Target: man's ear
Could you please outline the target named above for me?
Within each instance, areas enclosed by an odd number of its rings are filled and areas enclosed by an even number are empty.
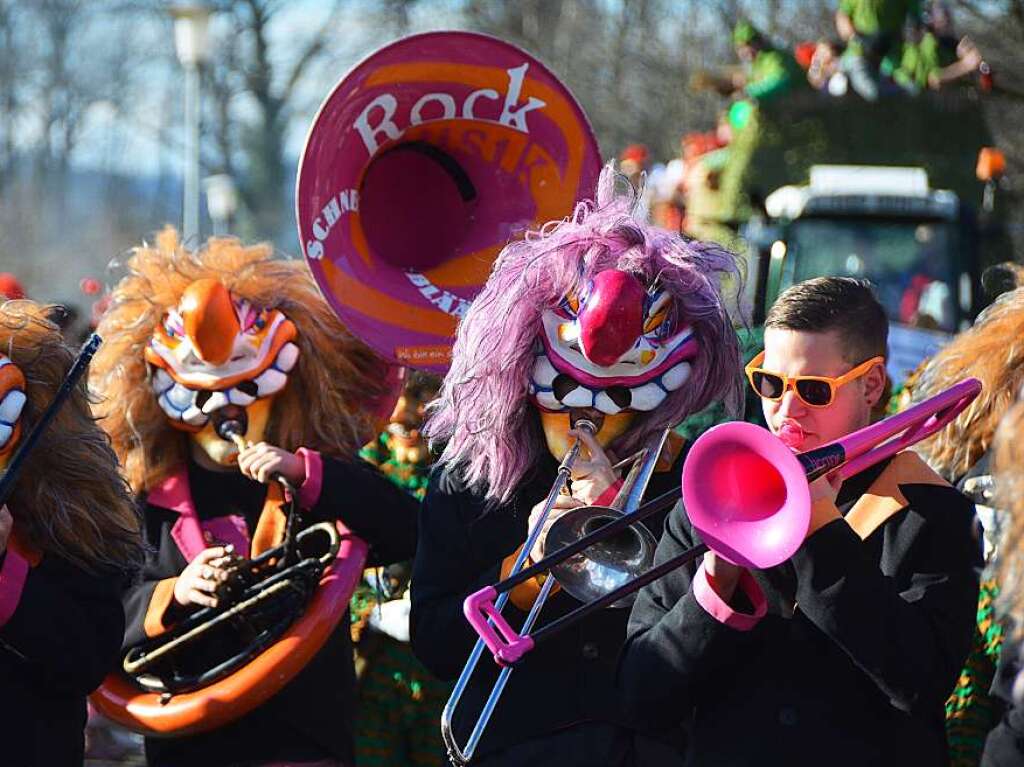
[[[874,408],[878,404],[886,389],[887,375],[884,363],[879,363],[872,367],[864,377],[864,394],[866,403],[870,408]]]

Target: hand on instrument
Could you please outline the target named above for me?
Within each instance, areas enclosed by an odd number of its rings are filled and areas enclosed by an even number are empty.
[[[809,484],[812,506],[812,514],[808,530],[808,537],[826,524],[841,517],[835,504],[839,489],[842,484],[842,480],[837,474],[821,476]],[[817,502],[824,499],[830,501],[821,505]]]
[[[0,506],[0,555],[6,551],[8,540],[12,530],[13,524],[13,518],[7,506]]]
[[[228,579],[228,572],[224,567],[234,559],[232,547],[217,546],[206,549],[193,559],[178,577],[174,587],[174,599],[181,606],[194,604],[206,607],[216,607],[218,602],[214,593],[220,585]]]
[[[703,565],[709,583],[715,592],[726,604],[733,598],[739,579],[744,569],[718,556],[713,552],[709,551],[704,554]]]
[[[301,485],[306,480],[305,464],[302,458],[293,453],[265,442],[250,444],[238,454],[238,467],[243,474],[261,483],[269,484],[274,474],[279,474],[296,486]]]
[[[530,555],[531,561],[536,562],[544,557],[543,544],[549,529],[554,522],[570,510],[585,505],[582,501],[568,495],[559,495],[545,522],[542,533],[538,538]],[[539,519],[546,501],[541,501],[532,509],[529,520],[529,529],[533,530]]]
[[[842,480],[837,473],[820,477],[809,484],[812,504],[822,499],[826,498],[834,503],[837,497],[839,489],[842,484]]]
[[[569,433],[581,441],[587,454],[585,459],[582,454],[573,465],[571,477],[573,497],[588,505],[596,503],[598,498],[619,478],[613,467],[611,461],[595,436],[585,429],[580,430],[572,429]]]

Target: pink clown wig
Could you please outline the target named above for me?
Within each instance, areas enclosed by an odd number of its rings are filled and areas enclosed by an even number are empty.
[[[497,503],[508,502],[528,470],[547,449],[528,391],[543,310],[555,308],[568,292],[588,283],[596,273],[614,267],[634,274],[646,285],[656,280],[673,295],[677,326],[691,324],[700,347],[689,380],[650,413],[636,413],[631,429],[610,448],[621,457],[637,449],[652,434],[673,426],[719,399],[734,411],[740,402],[740,372],[738,340],[720,295],[719,280],[728,273],[739,281],[734,255],[717,245],[687,239],[647,224],[635,189],[616,189],[617,175],[610,163],[600,174],[595,203],[581,201],[569,219],[548,224],[503,248],[488,280],[458,327],[451,366],[424,430],[433,443],[445,445],[439,463],[454,471],[461,481]]]

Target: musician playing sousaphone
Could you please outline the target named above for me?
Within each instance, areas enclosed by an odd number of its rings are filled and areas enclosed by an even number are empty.
[[[125,625],[119,597],[144,558],[139,520],[107,439],[92,419],[84,380],[79,380],[34,444],[15,470],[15,452],[34,430],[72,368],[74,353],[64,344],[59,328],[49,318],[52,308],[19,299],[0,304],[0,477],[8,476],[14,487],[5,505],[0,498],[0,679],[4,702],[0,704],[0,733],[4,765],[81,765],[83,757],[87,694],[97,687],[116,659]]]
[[[652,726],[691,723],[693,763],[719,765],[827,763],[833,765],[949,765],[943,707],[970,648],[978,592],[979,542],[972,532],[973,504],[927,466],[916,454],[906,449],[838,482],[825,475],[810,483],[811,520],[802,544],[788,561],[766,570],[748,571],[713,553],[643,588],[633,608],[619,678],[629,708]],[[795,453],[819,448],[867,426],[886,387],[885,363],[888,323],[883,309],[866,283],[849,278],[823,277],[795,285],[783,293],[766,317],[765,350],[747,366],[748,381],[762,400],[765,419],[772,433]],[[697,536],[682,505],[672,511],[658,550],[659,563],[691,547]],[[751,459],[741,481],[752,507],[767,497],[786,503],[786,485],[758,482],[759,476],[772,476]]]
[[[719,278],[734,271],[733,256],[722,249],[650,227],[639,212],[636,193],[607,167],[601,174],[595,203],[580,203],[568,219],[530,233],[503,249],[487,282],[459,326],[451,366],[426,427],[428,436],[445,447],[420,514],[420,540],[412,578],[412,641],[417,656],[440,678],[456,678],[476,639],[461,614],[464,597],[510,569],[554,482],[558,463],[577,439],[582,440],[582,455],[573,468],[570,494],[559,496],[549,521],[585,504],[610,503],[623,483],[613,465],[665,430],[713,402],[737,396],[738,343],[717,289]],[[513,674],[476,753],[481,765],[594,765],[639,761],[628,717],[618,703],[613,681],[616,659],[625,635],[626,610],[611,609],[595,614],[537,651]],[[494,681],[493,665],[473,675],[455,719],[455,734],[462,743]],[[670,437],[650,486],[651,493],[676,483],[685,448]],[[514,591],[504,613],[519,626],[540,586],[529,581]],[[580,604],[561,590],[543,608],[548,620]],[[648,743],[655,765],[679,758],[671,745]],[[540,559],[543,538],[530,558]],[[594,433],[576,425],[589,420]]]
[[[373,413],[393,392],[386,365],[343,327],[322,299],[302,262],[273,259],[270,246],[245,247],[233,238],[211,239],[201,250],[189,251],[169,228],[158,235],[154,245],[136,248],[127,262],[128,273],[113,290],[111,304],[98,329],[108,340],[92,371],[92,384],[104,397],[99,413],[133,489],[145,500],[145,538],[152,548],[141,579],[124,600],[128,623],[124,642],[126,649],[167,632],[202,607],[216,607],[238,557],[253,557],[281,541],[287,528],[281,502],[292,495],[307,522],[337,520],[370,545],[370,563],[387,563],[411,558],[415,545],[415,503],[355,454],[377,426]],[[150,765],[301,764],[352,764],[353,670],[350,635],[343,623],[292,681],[260,706],[211,730],[172,738],[146,738],[146,756]],[[204,710],[211,716],[233,706],[232,689],[212,695]]]

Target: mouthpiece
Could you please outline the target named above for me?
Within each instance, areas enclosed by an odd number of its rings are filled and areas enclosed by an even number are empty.
[[[801,447],[805,439],[805,434],[802,428],[797,423],[787,422],[781,426],[777,435],[780,440],[789,448],[795,451]]]
[[[242,424],[237,420],[229,419],[221,422],[216,425],[216,433],[223,439],[229,441],[237,441],[242,438],[244,431]]]

